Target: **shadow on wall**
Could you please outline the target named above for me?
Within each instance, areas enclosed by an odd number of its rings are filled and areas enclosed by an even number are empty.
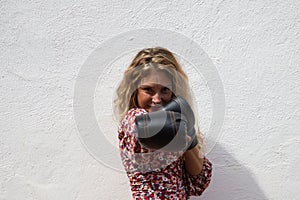
[[[268,199],[263,192],[259,187],[250,171],[245,167],[239,163],[234,157],[227,152],[224,148],[217,144],[214,148],[209,154],[208,157],[213,164],[213,175],[211,184],[203,194],[202,196],[198,197],[192,197],[191,200],[201,199],[202,200],[258,200],[266,200]]]

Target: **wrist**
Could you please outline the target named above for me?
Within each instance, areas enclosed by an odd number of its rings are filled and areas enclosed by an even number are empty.
[[[194,148],[198,145],[198,140],[196,136],[194,134],[194,137],[189,144],[190,144],[187,150],[190,150]]]

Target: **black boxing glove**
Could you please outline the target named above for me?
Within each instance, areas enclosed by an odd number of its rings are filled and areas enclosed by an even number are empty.
[[[157,150],[160,149],[164,151],[179,151],[184,150],[187,146],[186,136],[187,134],[187,119],[177,112],[160,110],[158,111],[152,112],[142,115],[136,117],[135,121],[137,133],[137,138],[141,146],[151,149]]]
[[[187,119],[187,133],[191,138],[191,142],[189,142],[189,145],[188,150],[192,149],[193,148],[198,144],[198,140],[196,134],[195,127],[194,129],[195,119],[194,114],[192,109],[188,103],[183,97],[179,96],[177,96],[161,109],[162,110],[168,111],[172,111],[180,113]]]

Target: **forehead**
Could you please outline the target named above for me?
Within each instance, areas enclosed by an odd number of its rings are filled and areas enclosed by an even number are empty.
[[[172,81],[169,76],[168,76],[166,72],[158,71],[150,71],[146,76],[142,78],[140,83],[141,85],[148,84],[159,84],[161,85],[170,87],[172,85]]]

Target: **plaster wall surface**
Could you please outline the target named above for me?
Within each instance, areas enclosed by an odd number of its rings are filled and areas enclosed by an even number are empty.
[[[92,52],[104,42],[124,32],[139,29],[155,28],[168,30],[182,34],[199,44],[211,59],[221,78],[225,93],[225,118],[219,137],[213,149],[206,154],[214,166],[212,183],[202,196],[192,198],[207,200],[259,200],[263,199],[280,200],[293,200],[300,199],[300,124],[300,5],[300,1],[235,1],[231,0],[223,1],[155,1],[151,0],[131,1],[42,1],[38,0],[26,1],[4,1],[0,1],[0,115],[0,200],[35,199],[49,200],[60,199],[116,199],[125,200],[131,198],[128,180],[124,173],[107,166],[97,160],[87,149],[81,141],[73,111],[74,89],[79,71]],[[125,68],[136,51],[122,56],[112,64],[117,71],[105,71],[104,78],[98,81],[95,99],[95,114],[103,131],[113,146],[117,149],[117,139],[116,124],[101,122],[112,121],[112,115],[106,105],[101,103],[102,98],[111,93],[120,78],[121,69]],[[196,97],[201,130],[205,135],[210,127],[212,111],[211,97],[204,76],[200,79],[190,71],[187,63],[186,68],[191,80],[195,83],[192,87]]]

